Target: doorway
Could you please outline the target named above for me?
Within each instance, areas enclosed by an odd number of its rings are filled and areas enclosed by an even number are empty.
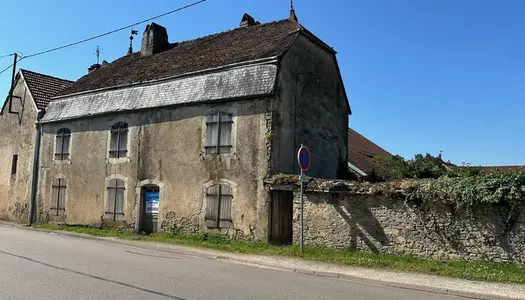
[[[157,232],[157,228],[159,215],[159,199],[160,201],[159,192],[159,186],[148,186],[142,188],[142,204],[143,209],[142,214],[141,231],[147,234],[149,234]]]
[[[269,240],[271,244],[278,245],[288,245],[292,244],[293,240],[293,191],[284,191],[280,190],[278,191],[272,191],[271,200],[270,223],[270,235]]]

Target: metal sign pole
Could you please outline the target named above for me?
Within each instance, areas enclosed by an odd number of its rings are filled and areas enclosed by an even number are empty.
[[[300,248],[302,254],[304,251],[304,195],[303,186],[304,176],[304,171],[310,167],[311,159],[310,153],[309,149],[302,144],[297,154],[298,162],[301,170],[300,173],[300,199],[301,203],[300,210]]]
[[[301,169],[300,180],[300,197],[301,201],[300,214],[300,224],[301,228],[300,243],[300,248],[302,254],[304,250],[304,219],[303,215],[304,209],[303,188],[303,178],[304,172],[303,174],[303,169]]]

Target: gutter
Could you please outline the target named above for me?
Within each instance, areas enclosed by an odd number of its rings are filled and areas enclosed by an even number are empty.
[[[32,174],[31,191],[29,209],[28,221],[29,225],[33,224],[35,218],[36,204],[36,199],[38,187],[39,171],[39,161],[40,149],[42,130],[42,126],[39,121],[44,116],[44,109],[37,111],[36,133],[35,140],[33,159],[33,167]]]
[[[367,176],[367,174],[354,165],[352,163],[348,162],[348,167],[357,173],[362,176]]]

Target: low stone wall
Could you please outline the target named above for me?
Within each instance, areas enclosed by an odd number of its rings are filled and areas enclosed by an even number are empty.
[[[321,191],[315,188],[305,191],[304,203],[305,244],[325,246],[333,248],[346,248],[385,253],[400,253],[438,259],[455,259],[525,262],[525,206],[520,207],[517,220],[510,226],[505,223],[509,208],[501,205],[480,205],[474,208],[473,218],[468,218],[464,212],[456,212],[451,208],[439,203],[429,208],[423,208],[405,201],[403,197],[378,193],[365,189],[350,191]],[[295,189],[293,216],[293,243],[299,243],[300,235],[300,204],[299,191]]]

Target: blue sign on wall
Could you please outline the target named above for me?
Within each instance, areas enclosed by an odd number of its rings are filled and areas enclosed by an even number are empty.
[[[154,214],[158,214],[159,208],[159,192],[157,191],[147,191],[145,197],[145,205],[146,209],[145,212],[148,213]]]

